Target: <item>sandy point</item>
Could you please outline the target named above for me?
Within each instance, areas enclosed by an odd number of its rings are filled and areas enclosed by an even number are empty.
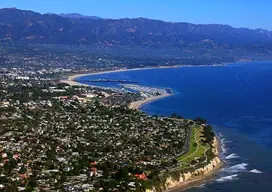
[[[143,105],[153,102],[157,100],[171,96],[173,94],[165,94],[161,95],[152,97],[148,97],[144,99],[132,102],[128,105],[129,110],[130,109],[134,109],[139,110]]]

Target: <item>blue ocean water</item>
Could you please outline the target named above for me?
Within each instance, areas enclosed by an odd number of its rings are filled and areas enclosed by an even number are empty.
[[[216,191],[228,192],[233,191],[241,192],[247,191],[268,192],[272,192],[272,62],[256,62],[252,63],[245,63],[231,64],[223,66],[187,67],[163,69],[155,69],[135,71],[131,71],[89,76],[79,78],[78,81],[91,78],[95,79],[100,78],[121,79],[139,82],[141,85],[165,88],[168,87],[174,91],[174,95],[148,104],[143,106],[142,110],[150,114],[169,115],[176,113],[187,118],[194,118],[198,116],[206,118],[209,124],[213,125],[216,132],[220,137],[222,142],[222,158],[225,162],[224,168],[213,178],[202,185],[188,189],[188,191],[207,191],[211,192]],[[117,86],[113,83],[102,83],[103,86]]]

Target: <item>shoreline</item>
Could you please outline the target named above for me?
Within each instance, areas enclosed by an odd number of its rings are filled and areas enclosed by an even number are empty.
[[[198,186],[210,180],[215,176],[216,176],[217,172],[221,170],[221,169],[224,165],[224,163],[220,158],[221,149],[220,146],[221,145],[220,140],[218,136],[216,136],[214,137],[215,141],[215,151],[216,157],[214,158],[218,158],[220,162],[209,172],[207,173],[187,181],[185,181],[178,183],[174,186],[166,190],[165,192],[178,192],[183,191],[192,187]]]
[[[128,108],[131,109],[140,110],[141,107],[145,105],[160,99],[161,99],[174,95],[172,94],[165,94],[161,95],[153,97],[148,97],[144,99],[136,101],[129,103]]]
[[[73,74],[66,76],[67,78],[67,80],[71,81],[75,81],[77,78],[85,76],[97,75],[111,73],[122,72],[133,71],[146,70],[157,69],[174,68],[178,68],[186,65],[175,65],[173,66],[167,66],[151,67],[135,68],[128,68],[112,70],[100,71],[95,72],[79,73]]]
[[[223,163],[222,162],[216,166],[212,171],[204,175],[199,178],[193,179],[192,180],[183,182],[179,184],[176,185],[178,186],[175,186],[165,191],[166,192],[178,192],[186,190],[190,188],[198,186],[204,183],[205,183],[210,180],[215,176],[216,176],[216,173],[223,167]]]
[[[197,186],[209,180],[214,177],[219,170],[223,167],[223,161],[221,161],[220,157],[219,159],[221,150],[220,145],[220,140],[216,135],[215,138],[215,151],[216,157],[219,161],[220,162],[214,166],[211,171],[195,178],[186,181],[180,182],[176,184],[172,187],[164,191],[169,192],[177,192],[185,190],[192,187]],[[90,85],[81,83],[74,81],[78,78],[83,76],[96,75],[110,73],[123,72],[128,71],[147,70],[152,69],[173,68],[186,67],[186,66],[180,65],[176,65],[178,66],[170,66],[152,67],[142,68],[126,69],[122,69],[110,71],[104,71],[96,72],[81,74],[76,74],[67,76],[67,80],[61,80],[61,82],[66,83],[72,86],[92,86]],[[128,107],[129,109],[140,110],[141,107],[147,104],[155,101],[161,99],[162,99],[170,96],[174,94],[165,94],[153,97],[148,97],[144,99],[136,101],[129,103]],[[209,65],[212,66],[225,66],[223,65]],[[192,66],[188,66],[187,67],[191,67]]]
[[[226,64],[222,63],[224,64],[203,65],[182,65],[164,66],[151,67],[135,68],[126,68],[113,70],[99,71],[82,73],[78,73],[66,75],[63,76],[67,78],[68,79],[62,80],[60,81],[71,85],[84,86],[86,86],[87,85],[82,83],[76,82],[76,80],[77,78],[85,76],[97,75],[111,73],[121,72],[134,71],[144,70],[161,69],[186,67],[212,67],[221,66],[225,66]]]
[[[62,83],[66,83],[70,85],[71,86],[90,86],[90,85],[82,83],[76,81],[76,79],[80,77],[87,76],[97,75],[111,73],[122,72],[133,71],[146,70],[157,69],[174,68],[178,68],[184,66],[182,65],[176,65],[172,66],[165,66],[153,67],[135,68],[129,69],[127,68],[123,69],[111,70],[101,71],[93,72],[81,73],[77,73],[63,76],[68,79],[61,79],[60,82]]]
[[[95,72],[80,74],[69,75],[67,76],[67,80],[60,80],[60,82],[69,84],[71,86],[92,86],[87,84],[77,82],[76,79],[80,77],[87,76],[103,74],[120,72],[133,71],[144,70],[157,69],[174,68],[178,68],[183,66],[181,65],[176,65],[174,66],[169,66],[151,67],[141,68],[125,69],[121,69],[109,71],[105,71]],[[148,97],[144,99],[133,102],[131,102],[128,106],[129,109],[141,110],[139,109],[144,105],[155,101],[161,99],[162,99],[170,96],[174,94],[164,94],[162,95],[161,95],[153,97]]]

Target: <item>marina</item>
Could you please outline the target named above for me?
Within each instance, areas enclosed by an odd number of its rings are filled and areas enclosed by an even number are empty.
[[[81,82],[94,82],[109,83],[134,83],[134,84],[138,82],[125,80],[120,80],[116,79],[118,80],[112,79],[90,79],[88,80],[81,80]]]

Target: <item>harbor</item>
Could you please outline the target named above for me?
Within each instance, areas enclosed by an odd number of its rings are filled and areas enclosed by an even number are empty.
[[[93,79],[85,80],[81,80],[81,82],[94,82],[109,83],[127,83],[131,84],[132,83],[136,84],[139,82],[133,81],[124,80],[120,80],[116,79],[118,80],[112,79],[103,79],[99,78],[101,79]]]

